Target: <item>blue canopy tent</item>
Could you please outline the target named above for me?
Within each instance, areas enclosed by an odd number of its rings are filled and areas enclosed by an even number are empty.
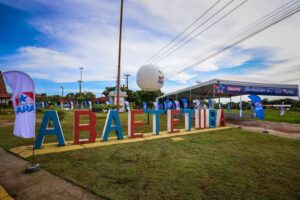
[[[190,106],[192,104],[192,100],[196,99],[223,98],[230,98],[235,96],[248,95],[278,96],[287,97],[299,97],[299,90],[298,85],[290,84],[281,84],[265,83],[247,82],[235,81],[216,79],[212,79],[212,80],[200,83],[180,90],[169,93],[164,94],[164,95],[157,98],[157,100],[172,99],[178,99],[187,98]]]

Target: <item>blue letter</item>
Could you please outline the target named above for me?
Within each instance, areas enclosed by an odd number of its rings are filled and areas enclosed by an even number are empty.
[[[209,128],[215,128],[216,126],[216,111],[214,109],[210,109],[209,112]]]
[[[195,112],[195,110],[193,109],[182,109],[183,114],[184,112],[185,118],[185,130],[190,131],[191,131],[191,124],[192,126],[191,118],[191,114]]]
[[[145,113],[149,114],[153,114],[153,132],[155,135],[159,135],[160,129],[159,115],[165,113],[165,111],[163,110],[146,110]]]
[[[36,149],[40,149],[42,145],[44,139],[46,135],[56,135],[57,137],[58,142],[59,146],[65,146],[65,141],[61,126],[57,113],[57,111],[51,110],[47,110],[45,113],[40,127],[38,136],[37,136],[34,148]],[[48,125],[51,120],[53,123],[53,127],[55,128],[48,128]]]
[[[102,141],[106,141],[108,140],[109,132],[112,131],[116,131],[117,136],[119,140],[123,139],[124,138],[123,135],[119,118],[118,111],[116,110],[109,110],[106,120],[104,128],[102,135]],[[115,125],[112,125],[112,122],[114,119]]]

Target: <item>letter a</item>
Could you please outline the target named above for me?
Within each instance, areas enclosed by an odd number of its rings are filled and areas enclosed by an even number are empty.
[[[57,111],[51,110],[47,110],[44,115],[39,131],[34,147],[36,149],[40,149],[43,143],[44,139],[46,135],[56,135],[59,147],[60,146],[65,146],[65,141],[63,133],[60,122],[58,116]],[[48,125],[51,120],[53,123],[53,127],[55,128],[48,128]]]
[[[102,141],[106,141],[108,140],[109,132],[112,131],[116,131],[117,136],[119,140],[123,139],[124,138],[123,135],[119,118],[118,111],[116,110],[109,110],[106,120],[102,135]],[[114,119],[115,124],[113,125],[112,126],[112,122]]]

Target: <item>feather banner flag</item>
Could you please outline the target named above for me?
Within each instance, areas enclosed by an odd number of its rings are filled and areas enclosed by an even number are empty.
[[[260,119],[264,120],[264,111],[262,101],[260,97],[256,95],[251,95],[249,96],[248,96],[254,104],[255,108],[256,117]]]
[[[30,76],[25,73],[18,71],[8,71],[3,73],[3,75],[7,81],[8,84],[11,89],[13,94],[12,96],[12,100],[16,117],[15,118],[14,129],[13,133],[17,136],[24,138],[34,138],[35,136],[36,109],[35,108],[35,88],[34,83]]]

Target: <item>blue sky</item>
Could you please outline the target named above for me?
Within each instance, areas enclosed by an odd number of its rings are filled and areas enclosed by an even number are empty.
[[[1,25],[0,40],[0,67],[1,71],[18,70],[28,73],[35,81],[37,93],[61,94],[61,85],[65,90],[65,94],[72,92],[78,92],[79,67],[83,65],[83,91],[93,91],[98,97],[106,86],[114,86],[117,72],[118,31],[119,19],[119,0],[85,0],[66,1],[30,0],[26,1],[16,0],[0,0],[0,21]],[[181,49],[160,61],[152,62],[161,68],[168,79],[162,89],[163,92],[168,92],[195,84],[196,81],[204,81],[216,78],[262,82],[280,82],[300,78],[300,49],[299,44],[300,26],[300,15],[296,14],[257,35],[214,57],[190,68],[182,73],[173,76],[176,72],[197,60],[197,56],[192,57],[192,55],[199,55],[249,24],[289,1],[254,0],[247,2],[238,9]],[[182,31],[182,30],[216,1],[182,0],[167,1],[125,0],[124,11],[124,17],[122,67],[122,74],[130,72],[129,83],[131,89],[139,89],[135,80],[135,75],[140,66],[150,57]],[[243,1],[236,0],[228,8],[232,8]],[[225,0],[220,3],[219,8],[230,1]],[[300,80],[289,82],[299,84]],[[121,84],[125,84],[124,78]],[[287,74],[286,71],[294,72]]]

